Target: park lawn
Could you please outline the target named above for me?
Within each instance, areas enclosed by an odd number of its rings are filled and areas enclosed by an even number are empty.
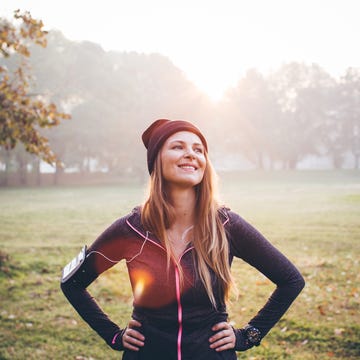
[[[255,226],[296,264],[305,277],[306,287],[290,309],[263,341],[262,345],[245,353],[238,353],[238,359],[358,359],[360,355],[360,173],[352,171],[330,172],[305,172],[253,172],[224,175],[221,186],[223,201]],[[125,214],[144,199],[144,186],[40,187],[38,188],[4,188],[0,190],[1,213],[0,218],[0,318],[0,359],[120,359],[120,354],[110,349],[79,317],[67,302],[59,288],[59,278],[62,267],[78,252],[83,244],[89,244],[115,219]],[[229,308],[230,320],[237,326],[242,327],[263,304],[274,288],[269,281],[238,258],[233,265],[233,271],[239,290],[239,299],[233,298]],[[130,317],[132,298],[124,264],[119,263],[89,287],[90,291],[113,320],[124,326]]]

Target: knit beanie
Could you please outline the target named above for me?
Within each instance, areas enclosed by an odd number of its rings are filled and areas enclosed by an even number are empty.
[[[205,138],[198,128],[190,122],[182,120],[176,120],[160,119],[155,121],[146,129],[142,135],[142,140],[147,150],[147,160],[149,173],[151,174],[153,170],[156,157],[159,151],[166,140],[172,135],[177,132],[182,131],[188,131],[193,133],[197,135],[201,139],[202,143],[207,151],[207,143]]]

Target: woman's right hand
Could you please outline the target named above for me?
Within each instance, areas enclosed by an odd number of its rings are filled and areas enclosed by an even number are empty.
[[[141,323],[133,319],[131,319],[126,329],[123,334],[122,339],[123,346],[127,349],[135,351],[138,351],[140,347],[144,346],[144,342],[145,338],[140,332],[135,329],[141,327],[142,325]]]

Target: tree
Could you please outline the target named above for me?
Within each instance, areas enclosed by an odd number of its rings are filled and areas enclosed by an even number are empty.
[[[52,148],[67,167],[87,174],[91,163],[91,171],[107,171],[117,175],[134,176],[142,179],[146,173],[146,167],[144,163],[144,149],[139,139],[142,129],[146,128],[147,123],[158,117],[197,119],[204,117],[205,102],[193,84],[187,80],[184,74],[171,63],[169,59],[159,54],[147,54],[116,52],[105,52],[99,45],[87,41],[81,42],[72,42],[57,31],[50,31],[47,37],[49,45],[44,49],[34,45],[30,47],[31,55],[30,61],[36,81],[36,92],[51,94],[51,98],[62,104],[64,109],[72,115],[72,122],[63,122],[55,128],[46,133]],[[63,170],[56,168],[59,176]]]
[[[58,159],[51,149],[48,140],[41,132],[41,128],[51,128],[59,124],[61,120],[71,118],[68,114],[59,112],[56,105],[52,103],[46,104],[43,96],[31,93],[31,78],[28,74],[26,59],[30,57],[29,43],[34,43],[43,47],[47,46],[46,33],[43,29],[43,21],[33,19],[29,12],[20,13],[17,9],[14,13],[14,19],[20,23],[18,27],[5,19],[0,18],[0,136],[0,146],[8,151],[14,149],[18,142],[23,144],[27,152],[34,154],[50,164],[58,163]],[[5,59],[11,57],[18,57],[19,63],[11,74],[5,64]]]
[[[224,104],[224,111],[226,111],[230,126],[228,138],[236,148],[241,148],[247,158],[260,169],[265,168],[268,161],[271,168],[278,157],[277,149],[278,136],[277,132],[280,113],[280,108],[273,93],[270,89],[266,79],[257,71],[253,69],[246,72],[244,77],[240,80],[235,88],[231,89],[227,92]]]
[[[331,92],[334,85],[334,80],[325,71],[315,64],[309,65],[294,62],[284,65],[270,77],[269,81],[273,90],[277,95],[278,102],[281,108],[282,113],[281,120],[279,124],[282,137],[279,144],[280,149],[279,154],[282,154],[282,160],[286,168],[295,169],[298,162],[310,154],[318,154],[322,143],[322,137],[327,137],[326,132],[322,133],[323,125],[329,115],[329,101]]]
[[[341,79],[339,87],[340,89],[340,94],[339,99],[341,110],[342,119],[341,126],[341,133],[342,143],[344,144],[344,148],[351,153],[354,159],[354,169],[360,169],[360,68],[348,68],[345,74]]]

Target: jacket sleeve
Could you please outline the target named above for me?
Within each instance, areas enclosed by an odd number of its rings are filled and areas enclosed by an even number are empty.
[[[102,310],[87,290],[87,288],[99,275],[114,265],[124,257],[122,246],[123,241],[127,236],[126,218],[121,218],[115,222],[100,235],[87,251],[87,256],[85,262],[77,272],[65,283],[61,283],[61,289],[68,300],[81,317],[87,322],[89,326],[101,336],[109,346],[116,350],[123,350],[122,341],[122,336],[124,329],[119,328]]]
[[[249,321],[249,325],[257,327],[261,332],[263,338],[269,331],[279,320],[287,310],[303,288],[305,284],[303,277],[294,265],[278,250],[260,234],[257,230],[238,215],[229,210],[229,228],[227,232],[230,242],[230,251],[232,255],[242,259],[257,269],[275,284],[276,288],[265,304],[253,318]]]

